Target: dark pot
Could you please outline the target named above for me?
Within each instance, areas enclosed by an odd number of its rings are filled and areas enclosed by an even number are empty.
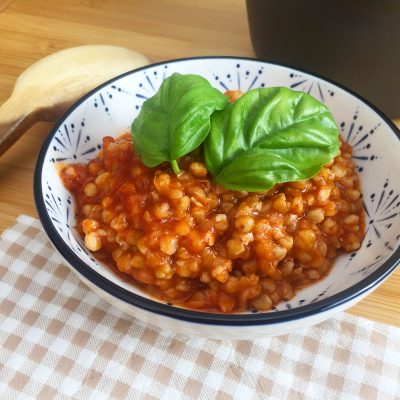
[[[399,75],[400,59],[400,0],[393,0],[247,0],[248,17],[252,42],[257,57],[281,63],[285,63],[314,72],[319,73],[351,88],[369,100],[393,118],[400,117],[400,79]]]

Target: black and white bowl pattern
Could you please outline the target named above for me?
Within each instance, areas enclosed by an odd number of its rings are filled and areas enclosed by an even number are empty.
[[[400,235],[400,143],[398,130],[382,113],[353,92],[321,77],[285,66],[252,59],[225,57],[204,57],[170,61],[145,67],[125,74],[106,83],[91,92],[75,104],[57,123],[45,141],[38,159],[34,181],[35,201],[41,221],[50,239],[69,265],[89,285],[101,295],[133,315],[164,328],[210,337],[249,338],[290,332],[325,319],[342,309],[348,308],[371,291],[395,269],[400,257],[399,239]],[[106,135],[117,136],[129,130],[144,101],[155,93],[164,79],[175,72],[200,74],[221,91],[239,89],[245,92],[256,87],[284,86],[309,93],[327,105],[331,109],[343,138],[353,146],[353,157],[360,175],[366,215],[366,235],[360,251],[339,256],[332,271],[327,278],[300,292],[290,301],[279,304],[273,311],[265,313],[255,311],[242,314],[226,315],[190,311],[151,299],[131,283],[121,278],[86,250],[81,239],[75,232],[75,205],[72,197],[61,183],[55,165],[59,162],[88,162],[101,148],[102,137]]]

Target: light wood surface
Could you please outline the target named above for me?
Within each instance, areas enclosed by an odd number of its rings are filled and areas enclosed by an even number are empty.
[[[168,59],[202,55],[225,55],[254,56],[250,41],[244,0],[61,0],[57,1],[39,0],[0,0],[0,105],[9,97],[16,79],[23,70],[42,57],[67,47],[88,44],[108,44],[124,46],[143,53],[155,62]],[[35,125],[6,153],[0,159],[0,232],[12,224],[18,215],[25,214],[36,216],[32,192],[32,176],[37,155],[51,124],[42,122]],[[349,311],[354,314],[400,327],[400,267],[377,290]]]

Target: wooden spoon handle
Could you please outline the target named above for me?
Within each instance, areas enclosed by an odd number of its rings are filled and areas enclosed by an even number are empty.
[[[23,134],[29,128],[40,119],[41,114],[38,110],[34,110],[28,114],[24,114],[20,115],[16,112],[15,103],[10,99],[0,107],[0,156],[12,146]]]
[[[0,107],[0,157],[31,127],[38,121],[54,122],[72,105],[73,101],[60,102],[59,104],[55,104],[52,108],[43,108],[32,110],[29,113],[18,115],[7,105],[12,99],[10,99]]]
[[[31,114],[20,119],[15,121],[5,122],[0,122],[0,157],[27,131],[38,119]]]

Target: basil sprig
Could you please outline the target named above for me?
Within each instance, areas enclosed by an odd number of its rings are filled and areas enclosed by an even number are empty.
[[[164,81],[155,95],[144,102],[140,113],[133,123],[131,129],[134,146],[137,153],[144,164],[150,167],[156,166],[165,161],[169,161],[176,174],[180,171],[176,160],[197,148],[203,142],[210,130],[210,116],[216,110],[224,109],[228,100],[221,92],[211,86],[207,80],[197,75],[183,75],[175,73]]]
[[[136,151],[144,164],[153,168],[165,161],[171,162],[174,172],[180,171],[176,160],[203,144],[206,163],[216,182],[229,189],[248,191],[266,191],[277,183],[307,179],[319,172],[323,165],[332,160],[339,152],[339,133],[333,118],[327,107],[308,94],[281,87],[254,89],[246,93],[234,103],[227,105],[227,98],[200,76],[175,74],[165,80],[156,94],[145,102],[139,115],[132,124],[132,136]]]
[[[339,152],[339,133],[329,109],[310,95],[283,87],[253,89],[223,110],[213,114],[211,121],[211,130],[204,144],[206,164],[216,181],[227,188],[236,190],[257,191],[267,190],[277,183],[307,179],[319,172],[323,165],[329,162]]]

